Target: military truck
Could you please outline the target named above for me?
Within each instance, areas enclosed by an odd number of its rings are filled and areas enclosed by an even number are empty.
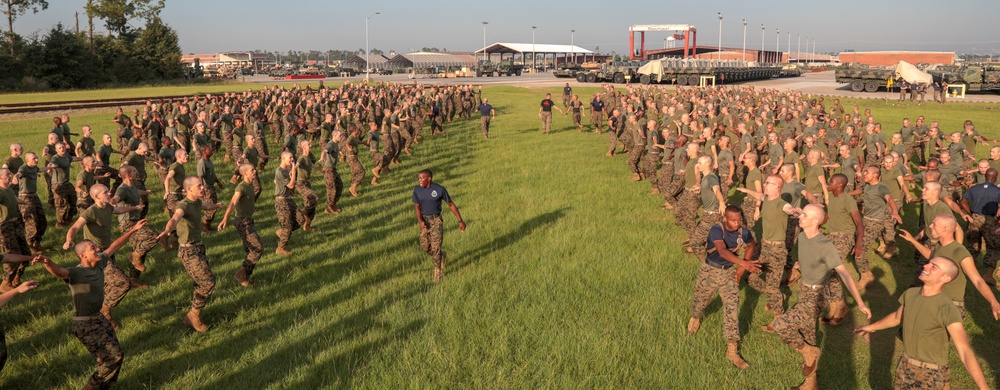
[[[716,84],[775,78],[781,76],[781,67],[773,64],[764,65],[753,62],[730,60],[721,61],[698,59],[675,59],[671,58],[652,61],[640,68],[638,72],[639,82],[643,84],[662,83],[672,83],[678,85],[696,86],[701,84],[702,77],[714,77]]]
[[[574,63],[562,63],[553,71],[553,75],[557,78],[575,78],[578,72],[585,70],[578,64]]]
[[[648,62],[646,61],[616,61],[603,64],[597,69],[577,71],[576,80],[580,82],[610,82],[620,84],[637,81],[639,80],[638,69]]]
[[[872,68],[853,64],[842,68],[835,70],[835,80],[839,83],[849,83],[850,87],[853,92],[876,92],[881,88],[886,88],[890,79],[894,79],[895,69],[879,68]]]
[[[476,70],[476,77],[480,77],[484,76],[491,77],[495,75],[500,76],[521,76],[525,65],[517,64],[512,60],[504,60],[498,63],[494,63],[488,60],[480,60],[477,65]]]
[[[931,75],[935,82],[945,81],[951,86],[964,85],[967,92],[977,92],[1000,91],[1000,64],[982,64],[942,67],[927,70]]]

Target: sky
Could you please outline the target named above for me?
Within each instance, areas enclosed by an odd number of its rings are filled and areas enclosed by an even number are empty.
[[[483,46],[483,20],[489,23],[486,27],[487,45],[496,42],[532,43],[532,26],[536,26],[535,43],[564,44],[574,43],[584,49],[628,53],[628,26],[639,24],[691,24],[697,28],[699,46],[718,46],[720,38],[718,12],[722,12],[722,46],[743,48],[743,18],[747,19],[746,47],[770,50],[788,51],[789,43],[793,52],[815,39],[816,53],[852,50],[921,50],[1000,55],[1000,27],[994,18],[1000,13],[999,0],[968,0],[946,1],[912,0],[905,2],[873,0],[851,0],[810,2],[769,0],[747,1],[690,1],[668,2],[658,0],[602,1],[547,1],[495,0],[491,1],[305,0],[262,1],[258,0],[167,0],[160,17],[178,32],[183,54],[263,50],[273,51],[346,50],[365,49],[365,17],[380,11],[368,20],[370,48],[404,53],[431,47],[453,51],[476,51]],[[22,15],[13,26],[20,35],[43,34],[60,21],[71,30],[75,25],[74,12],[80,11],[80,30],[86,30],[85,0],[49,0],[49,8],[36,14]],[[647,48],[662,48],[667,32],[647,33]],[[107,31],[97,19],[94,32]],[[141,27],[143,21],[133,21],[134,27]]]

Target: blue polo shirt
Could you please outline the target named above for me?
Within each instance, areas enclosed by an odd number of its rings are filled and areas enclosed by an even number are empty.
[[[709,232],[706,244],[707,253],[706,262],[710,262],[718,265],[729,266],[734,265],[722,257],[716,249],[714,242],[718,240],[723,240],[727,248],[731,251],[735,253],[740,245],[741,240],[743,245],[755,242],[749,229],[741,227],[736,231],[727,231],[719,224],[712,226]]]
[[[446,189],[442,186],[433,182],[427,189],[419,186],[415,186],[412,197],[412,203],[421,205],[421,213],[424,215],[440,215],[442,209],[441,206],[442,202],[451,203],[452,201]]]
[[[479,111],[481,115],[481,116],[486,117],[490,116],[492,111],[493,111],[493,106],[487,103],[484,103],[479,106]]]
[[[998,210],[998,204],[1000,204],[1000,188],[993,183],[987,182],[973,186],[968,189],[962,197],[969,202],[971,211],[976,214],[985,215],[996,215]]]

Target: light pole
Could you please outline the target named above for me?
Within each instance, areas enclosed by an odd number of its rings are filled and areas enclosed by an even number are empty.
[[[746,61],[746,32],[747,22],[745,18],[743,20],[743,60]]]
[[[721,61],[721,44],[722,28],[722,24],[723,16],[721,12],[718,12],[719,26],[719,33],[718,44],[717,59]]]
[[[810,41],[808,36],[806,36],[806,51],[809,52],[809,43]],[[808,62],[810,60],[807,60],[807,64]]]
[[[537,28],[537,26],[532,26],[532,66],[531,73],[536,73],[535,65],[536,63],[535,40],[535,31]]]
[[[801,34],[797,34],[797,39],[798,43],[797,45],[796,62],[800,62],[801,54]]]
[[[574,63],[576,63],[575,56],[575,29],[571,29],[571,44],[572,58]]]
[[[791,60],[790,51],[790,32],[787,32],[786,47],[786,52],[788,53],[789,59],[789,63],[791,63],[790,58]]]
[[[765,25],[761,24],[762,31],[761,50],[759,55],[758,58],[762,60],[764,59],[764,41]]]
[[[776,29],[776,47],[775,54],[776,62],[779,63],[781,62],[780,53],[780,29]]]
[[[370,61],[369,37],[368,29],[369,19],[375,16],[380,14],[380,12],[376,12],[366,17],[365,22],[366,57],[366,70],[365,75],[366,82],[369,78],[370,64],[369,59]]]
[[[487,60],[489,59],[488,54],[486,51],[486,27],[488,24],[487,20],[482,22],[483,26],[483,43],[484,59]]]

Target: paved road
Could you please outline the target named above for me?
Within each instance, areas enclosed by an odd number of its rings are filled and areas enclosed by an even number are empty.
[[[887,99],[898,99],[898,92],[891,93],[882,91],[876,93],[856,92],[851,91],[848,84],[840,84],[835,82],[833,71],[807,73],[800,77],[792,78],[782,78],[742,83],[781,90],[791,89],[810,94],[864,98]],[[435,78],[422,78],[410,79],[406,74],[382,75],[371,75],[373,80],[400,83],[414,82],[428,84],[463,84],[486,85],[512,85],[530,87],[561,87],[567,82],[572,86],[597,86],[597,83],[579,83],[574,79],[554,77],[551,73],[540,73],[538,74],[523,74],[522,76],[504,77]],[[953,102],[963,101],[978,102],[1000,102],[1000,93],[979,93],[977,94],[967,94],[965,99],[949,99]],[[247,82],[270,83],[282,83],[303,82],[302,80],[288,81],[277,81],[261,75],[246,78]],[[326,83],[336,83],[348,80],[359,82],[365,78],[361,75],[351,78],[325,78]],[[929,90],[925,98],[932,101],[933,95]],[[553,90],[554,95],[561,94],[561,90]],[[665,85],[667,89],[672,89],[673,85]]]

